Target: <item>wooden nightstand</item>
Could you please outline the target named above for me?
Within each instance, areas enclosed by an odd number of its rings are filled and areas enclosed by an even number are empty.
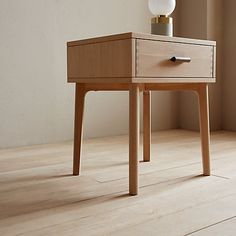
[[[129,191],[130,195],[134,195],[138,194],[138,161],[139,133],[139,92],[143,91],[144,138],[143,142],[144,150],[143,157],[144,161],[150,161],[150,140],[151,136],[150,113],[150,91],[157,90],[191,90],[197,93],[199,98],[200,118],[201,138],[203,169],[203,175],[210,176],[209,134],[208,83],[215,83],[215,70],[216,43],[212,41],[199,40],[160,36],[147,34],[133,33],[122,34],[76,41],[68,42],[67,46],[68,62],[68,82],[72,83],[76,83],[74,145],[73,175],[79,175],[80,169],[80,164],[84,103],[85,95],[88,91],[107,90],[129,90],[129,96],[130,115],[129,124]]]

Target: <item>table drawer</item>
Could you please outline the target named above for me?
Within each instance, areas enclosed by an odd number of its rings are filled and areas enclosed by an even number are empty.
[[[214,47],[210,46],[172,42],[155,41],[149,40],[137,39],[136,46],[136,77],[153,78],[210,78],[214,77],[214,70],[213,66],[214,62]],[[173,57],[180,57],[191,58],[191,61],[189,62],[178,61],[174,62],[170,60]]]

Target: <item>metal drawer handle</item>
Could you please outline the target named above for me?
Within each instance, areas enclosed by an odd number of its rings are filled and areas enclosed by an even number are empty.
[[[191,58],[189,57],[172,57],[170,60],[173,62],[191,62]]]

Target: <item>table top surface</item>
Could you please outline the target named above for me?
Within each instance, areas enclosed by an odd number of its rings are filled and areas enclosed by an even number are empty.
[[[117,40],[134,38],[135,39],[142,39],[158,41],[172,42],[176,42],[190,44],[205,45],[212,46],[216,46],[216,42],[214,41],[208,40],[194,39],[178,37],[173,37],[158,35],[149,34],[145,33],[140,33],[128,32],[126,33],[117,34],[111,35],[98,37],[92,38],[84,39],[73,41],[68,42],[67,45],[69,47],[80,45],[91,44]]]

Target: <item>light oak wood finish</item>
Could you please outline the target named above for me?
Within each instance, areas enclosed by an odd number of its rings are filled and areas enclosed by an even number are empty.
[[[145,89],[148,90],[152,90],[169,91],[167,90],[182,91],[180,90],[186,91],[190,90],[191,91],[198,91],[200,87],[203,83],[185,83],[181,82],[183,83],[164,83],[166,84],[158,83],[151,83],[145,84]]]
[[[151,147],[150,149],[151,143],[151,104],[150,91],[144,91],[143,94],[143,161],[146,162],[150,162],[150,153]]]
[[[144,162],[150,162],[151,124],[150,91],[169,90],[190,90],[198,93],[199,97],[202,147],[202,151],[203,169],[204,175],[210,175],[209,136],[209,126],[208,97],[205,89],[208,83],[215,82],[215,42],[210,41],[158,36],[146,34],[134,33],[126,33],[124,34],[114,35],[84,40],[75,41],[67,43],[68,51],[68,82],[76,83],[77,89],[83,88],[80,93],[92,91],[122,91],[126,90],[129,91],[129,101],[130,107],[129,114],[130,118],[129,125],[130,127],[129,138],[129,191],[130,195],[136,195],[138,192],[138,170],[139,124],[139,91],[144,92],[143,101],[144,106],[143,125],[144,129],[143,142],[143,158]],[[74,167],[74,174],[79,174],[82,130],[83,96],[79,96],[75,111],[75,142]],[[173,57],[190,57],[192,62],[173,62],[169,60]]]
[[[199,100],[199,115],[201,136],[201,140],[203,164],[203,171],[204,175],[209,176],[210,174],[210,153],[209,149],[210,143],[210,136],[209,117],[209,106],[208,89],[208,85],[204,85],[206,84],[202,85],[201,85],[198,92]]]
[[[137,52],[136,77],[147,78],[147,77],[160,78],[205,78],[206,82],[208,77],[210,80],[213,76],[213,53],[214,47],[192,44],[175,43],[165,42],[146,40],[137,40]],[[189,57],[191,60],[191,62],[174,62],[170,60],[173,56],[185,57]]]
[[[182,78],[176,77],[178,78],[171,77],[165,78],[161,78],[143,77],[144,78],[134,77],[136,78],[132,78],[132,82],[135,83],[147,83],[145,84],[152,83],[157,83],[161,84],[172,83],[206,83],[206,79],[207,81],[207,83],[215,83],[216,81],[216,79],[214,78],[198,78],[200,77],[193,78],[195,77],[189,78]]]
[[[133,70],[132,61],[132,42],[131,38],[126,40],[122,40],[112,41],[94,44],[83,45],[68,47],[68,80],[75,78],[90,78],[88,79],[97,78],[113,78],[111,77],[120,78],[129,78],[133,77],[132,70]]]
[[[180,37],[170,37],[166,36],[149,34],[145,33],[127,32],[128,33],[124,33],[106,36],[96,37],[97,38],[84,39],[68,42],[67,45],[69,47],[98,43],[114,41],[119,40],[123,40],[132,38],[133,39],[142,39],[155,41],[172,42],[176,42],[188,44],[206,45],[209,46],[216,46],[216,42],[215,41],[186,38]]]
[[[206,82],[210,83],[215,82],[215,42],[211,41],[189,39],[174,37],[170,37],[136,33],[127,33],[123,34],[115,35],[77,41],[67,43],[68,77],[68,82],[77,83],[158,83],[181,83]],[[174,63],[168,60],[174,56],[190,56],[193,60],[189,63]],[[201,66],[201,70],[197,69]]]
[[[73,164],[73,175],[79,175],[80,171],[80,160],[82,151],[83,123],[84,106],[84,102],[86,93],[85,86],[82,84],[76,84],[75,101],[75,111],[74,130],[74,145]]]
[[[130,108],[129,117],[129,191],[130,195],[137,195],[138,193],[138,173],[139,151],[139,135],[140,130],[139,111],[139,86],[136,84],[131,84],[129,90],[129,110]]]
[[[173,236],[180,235],[220,235],[234,235],[235,231],[236,201],[236,174],[235,170],[236,160],[236,133],[230,132],[212,132],[211,150],[212,154],[212,176],[206,178],[198,175],[201,167],[199,146],[200,142],[199,133],[181,130],[173,130],[169,131],[161,131],[152,134],[152,149],[154,153],[158,152],[158,156],[153,156],[152,163],[140,163],[140,193],[138,197],[128,197],[127,193],[128,187],[128,154],[127,135],[122,136],[91,139],[84,141],[83,175],[78,178],[71,176],[71,157],[73,153],[73,142],[22,147],[0,150],[0,235],[8,236],[21,235],[27,236],[48,235],[66,236],[73,235],[151,235]]]
[[[130,158],[129,171],[129,177],[130,175],[129,184],[130,188],[129,191],[130,195],[136,195],[138,192],[138,157],[139,123],[139,100],[138,91],[143,91],[143,133],[143,162],[150,162],[151,142],[151,120],[150,95],[150,91],[183,90],[189,90],[198,93],[199,99],[199,112],[201,132],[202,161],[203,165],[203,174],[207,176],[210,175],[210,162],[209,145],[210,141],[209,128],[209,121],[207,83],[194,83],[160,84],[156,83],[148,84],[104,84],[84,84],[78,83],[76,87],[78,91],[76,106],[75,133],[75,138],[73,174],[78,176],[80,167],[81,148],[82,142],[82,124],[84,97],[86,92],[93,91],[127,90],[130,94],[130,138],[129,142],[130,146],[129,160]]]

